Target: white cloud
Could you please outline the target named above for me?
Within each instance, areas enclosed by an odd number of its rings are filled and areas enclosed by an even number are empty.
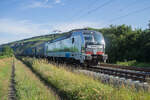
[[[50,1],[46,0],[42,0],[44,1],[32,1],[28,3],[30,4],[24,4],[23,8],[51,8],[53,6],[49,3],[48,2]]]
[[[100,24],[102,23],[89,22],[83,21],[85,22],[77,22],[67,23],[63,23],[57,24],[54,26],[53,27],[54,30],[59,30],[63,32],[64,32],[74,29],[78,29],[90,27],[97,28],[99,28],[104,27]]]
[[[55,0],[55,3],[61,3],[61,0]]]
[[[52,24],[47,23],[41,24],[42,23],[38,24],[40,23],[34,23],[28,20],[20,20],[4,19],[0,19],[0,34],[1,38],[0,36],[1,41],[0,41],[1,43],[0,44],[8,42],[22,39],[31,37],[36,36],[47,34],[53,33],[51,32],[54,30],[59,30],[63,32],[69,31],[69,30],[82,28],[89,27],[97,28],[104,27],[100,25],[103,25],[96,22],[74,22],[70,23],[72,22],[64,23],[50,23]],[[5,37],[4,35],[5,33]],[[11,40],[10,38],[11,36]]]
[[[35,35],[39,35],[43,33],[44,35],[44,33],[48,33],[49,32],[48,28],[43,27],[43,25],[41,24],[34,24],[32,23],[28,20],[21,20],[17,21],[19,20],[4,19],[0,19],[0,33],[7,33],[16,35],[20,34]]]
[[[12,41],[6,38],[4,39],[5,38],[0,38],[0,45],[6,43],[10,42]]]
[[[54,30],[61,30],[62,32],[67,31],[74,29],[80,28],[91,27],[98,28],[103,27],[102,24],[103,23],[91,22],[86,21],[76,22],[72,22],[56,23],[43,23],[45,24],[34,23],[28,20],[20,20],[4,19],[0,19],[0,33],[6,33],[18,35],[19,34],[28,34],[39,35],[47,33],[49,33]]]
[[[30,1],[25,4],[23,2],[23,5],[21,5],[23,9],[34,8],[51,8],[56,4],[60,4],[64,5],[65,4],[60,1],[62,0],[57,0],[51,1],[53,0],[49,1],[51,0],[36,0],[38,1],[34,0],[32,0]]]

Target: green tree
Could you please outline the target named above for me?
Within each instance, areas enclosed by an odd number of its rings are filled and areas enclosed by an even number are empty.
[[[141,29],[135,29],[133,30],[131,26],[129,26],[122,24],[124,25],[115,26],[117,25],[110,25],[110,27],[106,28],[99,29],[99,31],[103,33],[106,43],[106,53],[108,54],[109,58],[109,62],[123,61],[126,60],[133,60],[138,58],[140,51],[139,48],[141,47],[139,37],[140,39],[141,34],[143,34]]]
[[[8,46],[4,46],[2,49],[1,54],[0,52],[1,56],[13,56],[13,50]]]

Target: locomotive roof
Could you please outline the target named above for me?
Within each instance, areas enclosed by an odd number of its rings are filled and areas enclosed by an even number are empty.
[[[65,33],[64,34],[64,35],[60,37],[49,41],[50,43],[58,41],[71,37],[72,33],[74,32],[78,32],[79,31],[83,33],[84,34],[85,33],[89,33],[96,32],[96,31],[84,29],[75,29],[77,30],[73,30],[69,32]]]
[[[53,39],[49,41],[50,43],[54,42],[68,38],[72,35],[72,32],[66,32],[68,33],[63,33],[64,35],[57,38]]]

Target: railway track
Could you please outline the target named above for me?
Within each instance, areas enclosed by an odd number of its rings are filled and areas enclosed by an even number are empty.
[[[145,68],[132,66],[124,66],[112,64],[101,63],[103,64],[100,64],[100,66],[114,68],[124,69],[128,70],[139,71],[143,72],[148,73],[150,74],[150,68]]]
[[[132,66],[122,66],[110,64],[104,64],[104,63],[97,66],[89,66],[85,67],[85,65],[83,68],[82,64],[80,67],[76,67],[79,65],[75,63],[66,63],[71,65],[75,67],[74,68],[87,70],[95,72],[100,73],[106,74],[119,77],[127,79],[132,79],[134,81],[146,82],[150,83],[150,68],[140,68]]]
[[[87,70],[94,71],[92,72],[102,73],[115,76],[122,77],[126,79],[130,79],[142,82],[148,82],[149,84],[150,80],[150,71],[143,68],[134,68],[136,67],[132,68],[125,68],[125,65],[124,67],[115,65],[116,66],[111,65],[111,67],[109,63],[108,67],[106,63],[105,65],[103,64],[100,66],[91,66],[84,68]]]

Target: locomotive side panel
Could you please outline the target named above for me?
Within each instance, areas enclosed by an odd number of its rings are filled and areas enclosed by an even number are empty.
[[[80,61],[80,63],[84,63],[85,57],[85,56],[82,51],[82,50],[85,46],[84,39],[83,35],[81,31],[78,31],[73,33],[74,43],[73,43],[75,51],[74,54],[73,58]]]
[[[73,33],[71,36],[65,39],[62,39],[62,40],[51,43],[46,43],[45,46],[46,50],[45,52],[46,56],[51,57],[61,57],[68,58],[72,58],[76,60],[80,60],[80,62],[83,58],[81,51],[81,48],[83,44],[83,40],[81,36],[81,33]]]
[[[51,43],[47,43],[47,47],[46,52],[47,56],[52,57],[70,57],[70,52],[72,52],[74,50],[72,45],[71,42],[71,38],[69,38],[55,42]]]

